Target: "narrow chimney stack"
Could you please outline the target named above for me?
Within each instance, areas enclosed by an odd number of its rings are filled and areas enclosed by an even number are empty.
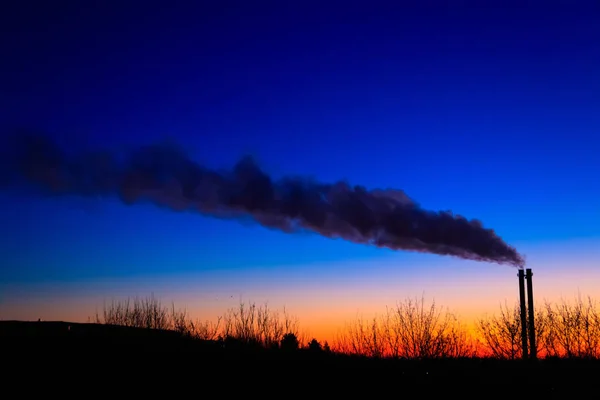
[[[519,269],[518,273],[519,285],[520,309],[521,332],[522,344],[522,357],[524,360],[528,358],[528,354],[527,319],[526,305],[525,288],[525,272],[523,269]]]
[[[536,359],[537,357],[536,337],[535,332],[535,323],[534,318],[535,314],[534,309],[533,293],[532,276],[533,276],[532,271],[530,268],[526,269],[527,289],[528,304],[529,324],[529,335],[530,359]]]

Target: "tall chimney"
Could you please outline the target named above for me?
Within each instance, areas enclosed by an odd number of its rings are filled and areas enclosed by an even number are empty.
[[[533,288],[532,281],[532,269],[526,269],[527,289],[528,303],[529,325],[529,335],[530,359],[536,359],[537,355],[534,316]]]
[[[519,269],[518,273],[519,285],[520,307],[521,334],[522,342],[522,357],[524,360],[528,358],[528,349],[527,326],[526,306],[525,289],[525,275],[523,269]]]

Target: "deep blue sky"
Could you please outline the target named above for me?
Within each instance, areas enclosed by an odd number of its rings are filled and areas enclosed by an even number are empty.
[[[229,168],[241,155],[252,154],[275,177],[287,174],[310,175],[326,182],[342,179],[371,188],[400,188],[426,208],[453,211],[484,222],[511,244],[528,246],[577,238],[599,238],[600,111],[600,3],[591,1],[502,2],[394,2],[421,6],[392,6],[388,3],[340,1],[219,2],[105,2],[102,6],[80,1],[46,2],[18,2],[1,10],[0,123],[4,133],[19,127],[45,130],[69,146],[127,146],[167,139],[181,143],[204,164]],[[42,200],[2,193],[1,219],[3,264],[0,280],[11,282],[86,279],[210,270],[238,271],[294,265],[310,274],[310,264],[390,257],[410,264],[433,256],[399,253],[307,235],[288,235],[258,227],[142,206],[128,207],[112,201]]]

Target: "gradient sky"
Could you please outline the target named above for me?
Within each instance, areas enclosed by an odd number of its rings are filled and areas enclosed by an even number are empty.
[[[597,181],[600,164],[600,8],[598,1],[549,2],[446,1],[398,2],[321,1],[185,2],[106,2],[102,5],[76,1],[48,2],[17,2],[0,13],[4,34],[0,36],[0,128],[4,134],[20,127],[45,131],[67,146],[119,148],[167,140],[181,144],[202,163],[215,168],[229,168],[244,154],[254,155],[263,169],[274,176],[307,175],[326,182],[345,180],[371,188],[399,188],[429,210],[448,210],[482,222],[527,256],[528,266],[534,269],[536,297],[554,299],[582,294],[600,298],[600,186]],[[333,330],[354,316],[385,311],[385,305],[422,294],[468,318],[496,310],[499,303],[517,301],[517,270],[511,267],[425,254],[392,251],[305,234],[286,234],[256,225],[164,210],[150,205],[125,206],[118,201],[69,198],[43,199],[0,192],[0,255],[0,318],[84,320],[111,297],[155,294],[190,310],[201,318],[211,318],[239,302],[240,297],[279,308],[284,306],[318,337],[331,338]]]

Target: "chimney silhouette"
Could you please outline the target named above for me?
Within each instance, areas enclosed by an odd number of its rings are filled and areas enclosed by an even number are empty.
[[[532,278],[533,274],[531,269],[526,269],[527,288],[528,304],[529,324],[528,329],[529,327],[529,355],[530,359],[537,359],[537,352],[535,332],[534,309],[533,293]]]
[[[537,352],[535,330],[533,291],[532,278],[533,275],[532,270],[529,268],[525,270],[519,269],[518,273],[519,285],[520,313],[522,352],[522,359],[531,359],[533,360],[537,358]],[[527,280],[527,298],[526,300],[525,287],[525,280]]]
[[[525,290],[525,274],[523,269],[519,269],[518,273],[519,283],[520,312],[521,331],[522,347],[522,359],[528,359],[528,347],[527,324],[527,318]]]

